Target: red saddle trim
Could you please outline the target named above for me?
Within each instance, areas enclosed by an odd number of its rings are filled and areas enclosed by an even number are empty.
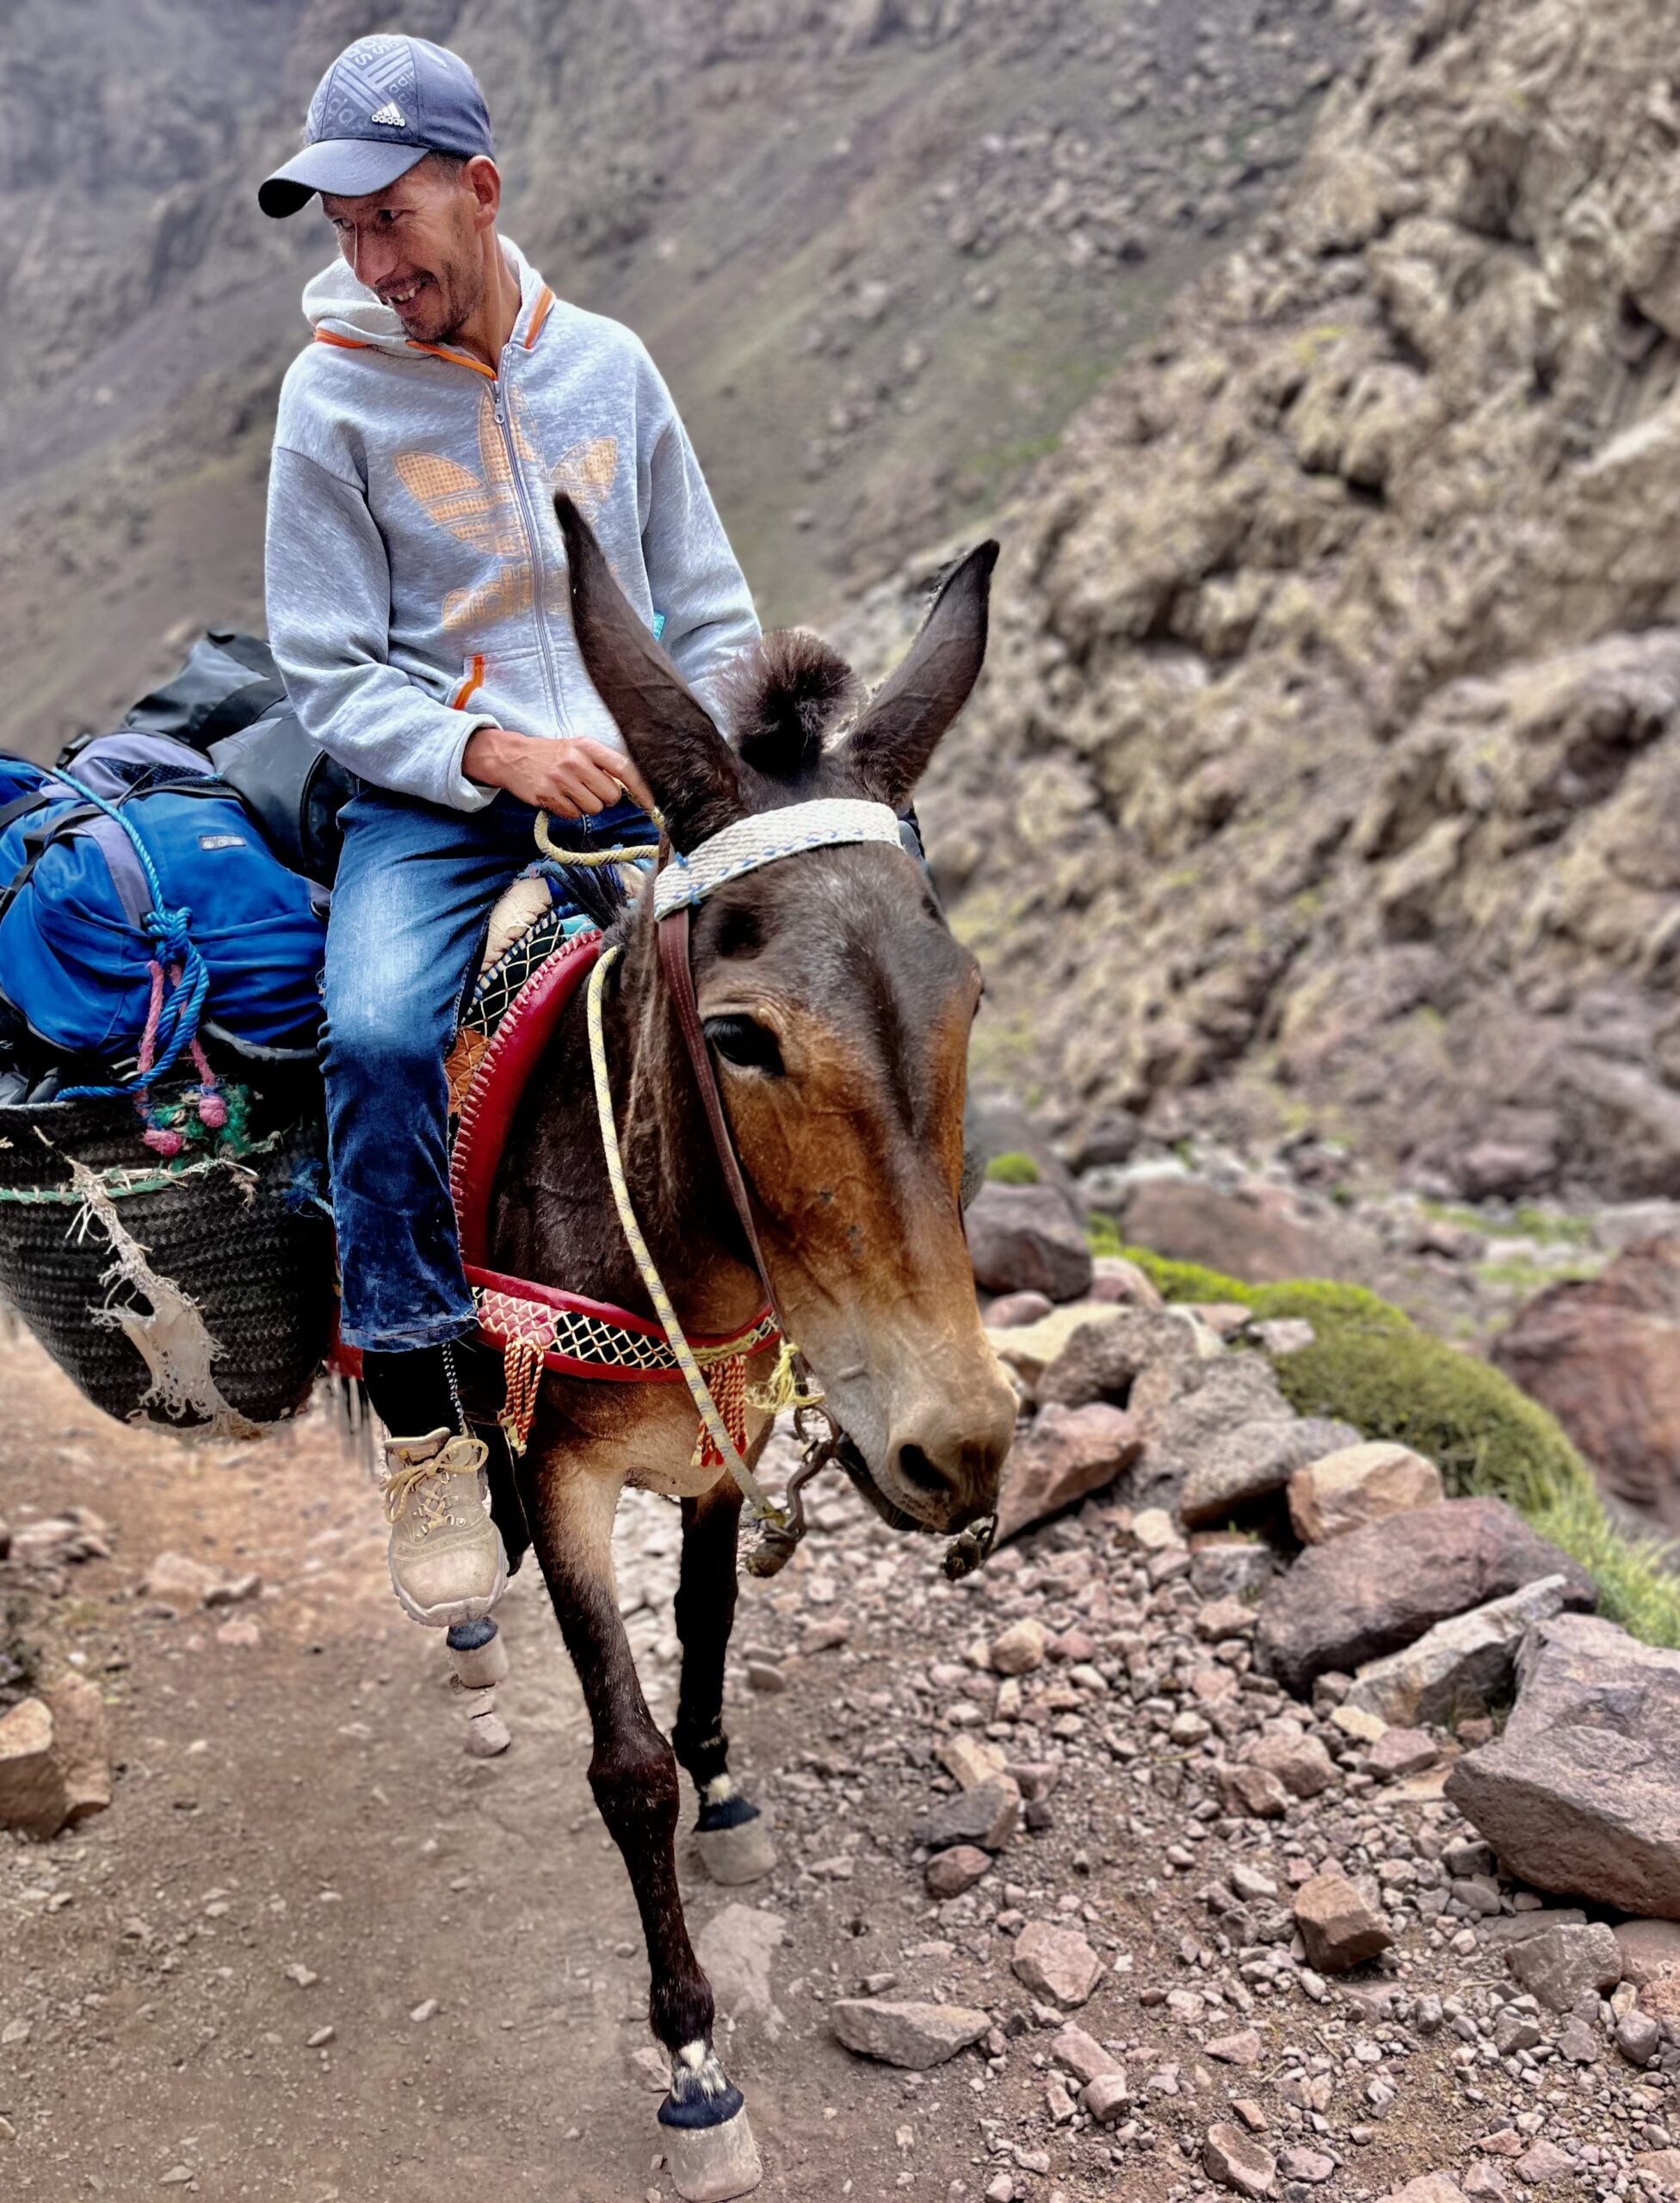
[[[522,1451],[534,1404],[534,1382],[540,1369],[602,1381],[672,1384],[684,1381],[678,1367],[646,1367],[571,1356],[553,1343],[539,1348],[532,1323],[521,1333],[521,1305],[535,1317],[549,1308],[665,1346],[661,1325],[620,1307],[492,1270],[487,1264],[491,1201],[496,1175],[516,1111],[564,1012],[599,958],[602,937],[593,931],[554,951],[529,978],[508,1009],[473,1073],[460,1113],[451,1162],[451,1188],[466,1276],[478,1295],[497,1296],[504,1304],[505,1324],[488,1307],[480,1308],[479,1335],[487,1344],[502,1348],[508,1364],[510,1404],[503,1419],[517,1451]],[[741,1332],[720,1338],[695,1336],[691,1342],[699,1351],[744,1348],[769,1315],[767,1309]],[[774,1332],[750,1350],[775,1342]]]
[[[599,956],[602,935],[593,932],[583,935],[547,958],[511,1003],[478,1065],[463,1102],[451,1163],[450,1181],[464,1264],[482,1266],[488,1254],[490,1204],[497,1170],[514,1115],[530,1077],[568,1004]],[[510,1289],[524,1292],[533,1289],[514,1281]]]

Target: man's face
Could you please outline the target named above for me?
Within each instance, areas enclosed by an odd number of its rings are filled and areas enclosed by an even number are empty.
[[[360,281],[396,312],[410,340],[425,343],[441,343],[456,336],[482,301],[485,284],[481,238],[483,200],[468,169],[451,170],[428,157],[382,192],[357,198],[322,197],[322,206],[338,236],[343,256]]]

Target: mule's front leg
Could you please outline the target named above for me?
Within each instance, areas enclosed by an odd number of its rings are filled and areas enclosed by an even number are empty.
[[[548,1494],[537,1533],[540,1557],[565,1640],[583,1689],[594,1733],[590,1783],[602,1819],[623,1857],[639,1910],[651,1969],[650,2024],[671,2058],[671,2087],[659,2114],[677,2193],[691,2203],[724,2203],[756,2188],[762,2174],[740,2093],[729,2083],[712,2048],[714,1998],[689,1939],[674,1861],[680,1791],[675,1756],[647,1708],[619,1610],[610,1552],[611,1524],[620,1487],[618,1480],[583,1476]]]
[[[673,1735],[676,1755],[696,1786],[700,1808],[695,1836],[703,1862],[712,1879],[728,1885],[751,1882],[769,1873],[776,1862],[775,1848],[760,1811],[742,1793],[727,1770],[728,1743],[722,1719],[725,1661],[738,1599],[737,1540],[743,1495],[727,1474],[704,1494],[682,1503],[683,1538],[674,1620],[682,1649],[678,1714]]]

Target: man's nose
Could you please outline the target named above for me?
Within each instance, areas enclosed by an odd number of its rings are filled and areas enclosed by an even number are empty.
[[[365,287],[374,290],[394,272],[398,256],[392,244],[375,236],[364,238],[357,238],[351,264],[353,272]]]

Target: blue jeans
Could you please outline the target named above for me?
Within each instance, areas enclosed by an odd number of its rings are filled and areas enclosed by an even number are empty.
[[[448,1176],[447,1085],[444,1069],[465,984],[490,910],[503,889],[537,857],[534,811],[504,792],[480,812],[462,813],[369,787],[341,813],[344,843],[332,894],[325,960],[324,1064],[333,1207],[343,1280],[342,1338],[353,1347],[394,1352],[442,1344],[472,1330],[475,1310],[461,1266]],[[606,830],[652,830],[640,810],[625,804],[588,821],[551,821],[553,836],[585,846]]]

